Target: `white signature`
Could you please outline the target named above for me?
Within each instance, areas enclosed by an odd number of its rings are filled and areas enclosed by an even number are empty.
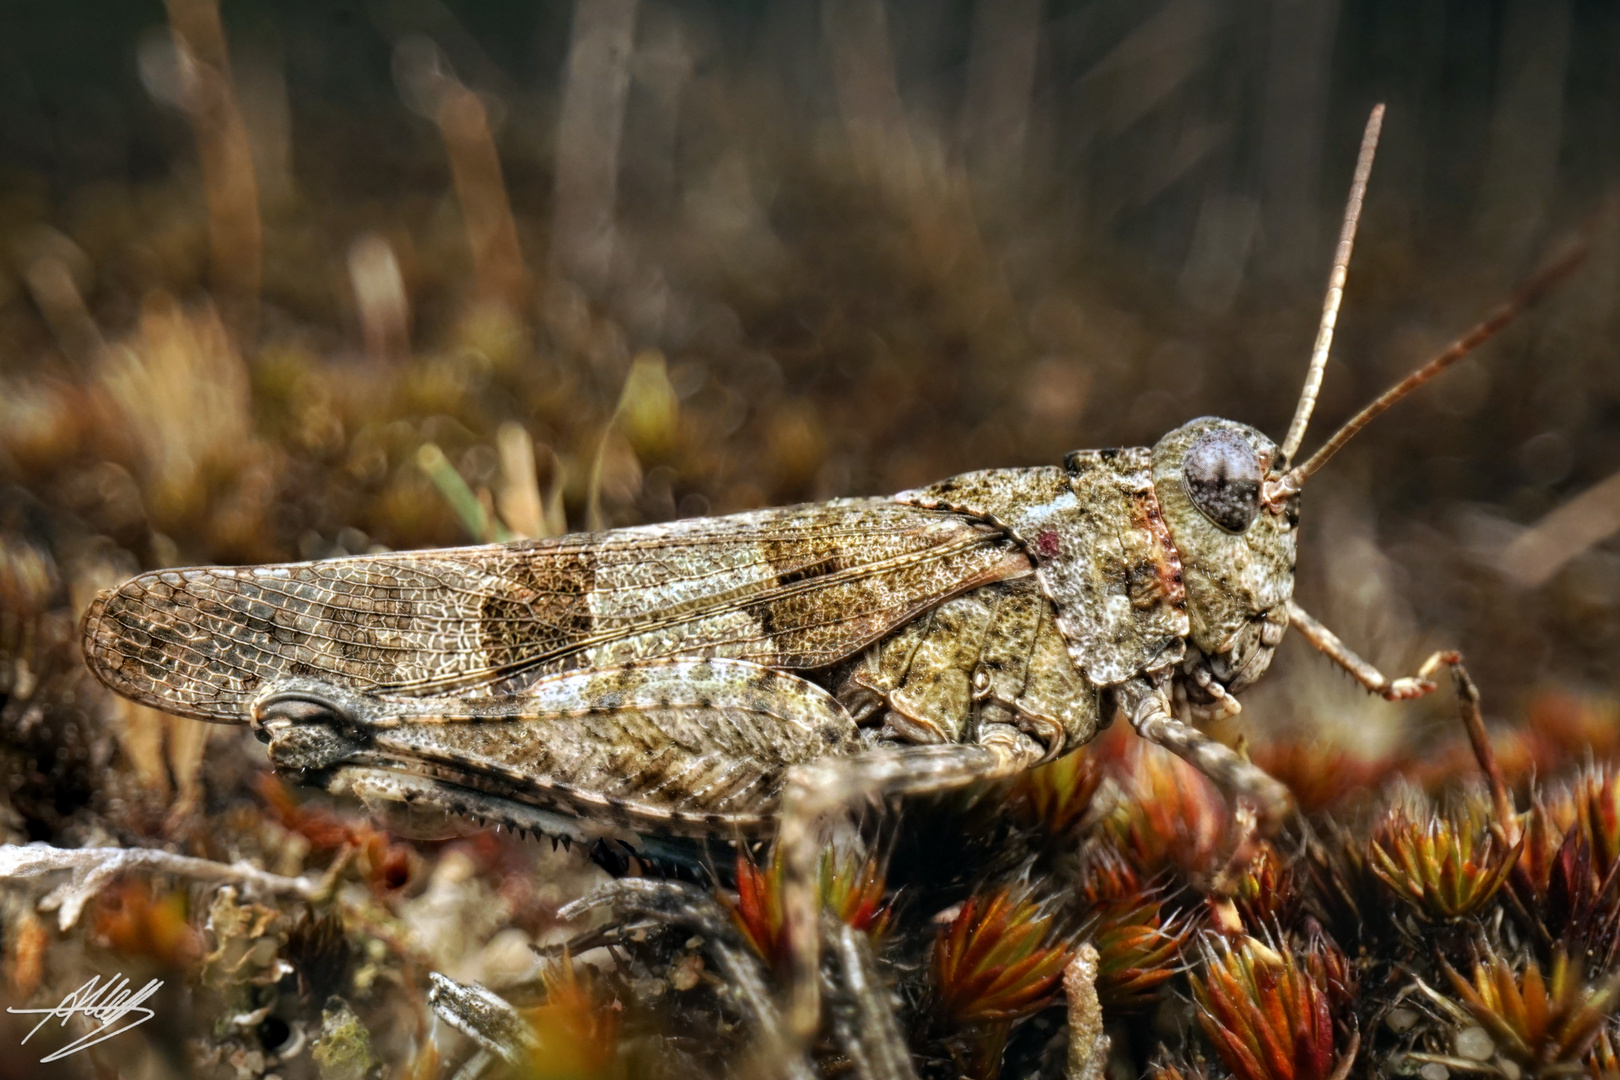
[[[23,1044],[53,1018],[60,1018],[63,1027],[74,1014],[81,1014],[99,1023],[81,1037],[40,1059],[40,1063],[49,1063],[71,1055],[148,1021],[156,1014],[142,1004],[164,985],[163,980],[151,979],[139,991],[132,991],[128,980],[120,973],[101,986],[99,976],[93,976],[82,986],[68,994],[57,1007],[23,1009],[8,1007],[6,1011],[13,1014],[34,1014],[44,1016],[23,1039]]]

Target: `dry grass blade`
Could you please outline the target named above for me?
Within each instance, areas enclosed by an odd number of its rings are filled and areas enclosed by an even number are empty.
[[[85,905],[120,873],[139,869],[170,874],[192,880],[239,885],[251,891],[314,900],[325,894],[325,885],[308,878],[292,878],[270,873],[245,863],[225,864],[153,849],[104,847],[64,849],[41,843],[22,845],[0,845],[0,879],[35,877],[63,869],[72,872],[71,881],[51,893],[40,905],[46,909],[58,908],[60,929],[67,930],[75,924]]]
[[[1521,587],[1531,589],[1544,585],[1568,562],[1620,530],[1620,472],[1595,485],[1554,509],[1515,539],[1499,554],[1498,565],[1503,573]]]

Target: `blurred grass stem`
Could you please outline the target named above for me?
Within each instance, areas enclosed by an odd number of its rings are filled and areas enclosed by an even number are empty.
[[[446,81],[434,118],[443,139],[474,265],[478,299],[499,303],[515,314],[521,311],[527,292],[527,276],[486,106],[478,95],[454,79]]]
[[[67,263],[56,255],[44,254],[29,263],[23,276],[30,295],[39,308],[63,353],[72,364],[82,371],[87,370],[104,352],[106,344]]]
[[[548,531],[536,473],[535,447],[527,430],[520,424],[510,421],[501,425],[496,434],[497,451],[499,455],[501,482],[496,498],[501,517],[519,538],[540,538],[553,534]]]
[[[0,845],[0,879],[22,879],[62,870],[72,871],[71,881],[40,901],[43,909],[57,908],[59,925],[64,932],[76,923],[85,905],[115,877],[129,870],[147,870],[193,880],[235,885],[270,895],[292,895],[311,902],[327,896],[334,881],[322,883],[306,877],[293,878],[270,873],[244,862],[228,864],[146,848],[95,847],[64,849],[41,843],[23,845]]]
[[[514,539],[512,532],[498,519],[472,490],[436,444],[427,442],[418,449],[416,460],[419,466],[443,496],[465,528],[479,543],[503,543]]]
[[[1532,589],[1545,585],[1568,561],[1620,530],[1620,472],[1581,493],[1553,510],[1515,539],[1501,554],[1499,564],[1503,572],[1523,588]]]
[[[397,258],[390,243],[378,233],[366,233],[350,246],[347,259],[350,278],[367,353],[375,361],[404,361],[410,354],[409,326],[410,306]]]
[[[630,64],[634,53],[638,0],[576,0],[556,138],[555,189],[551,260],[561,271],[594,293],[603,290],[610,280],[615,252],[615,214],[621,138],[630,83]]]
[[[164,0],[179,64],[185,70],[187,90],[182,100],[195,136],[207,202],[214,289],[231,305],[231,321],[239,334],[249,335],[256,322],[256,310],[262,275],[263,237],[251,143],[233,85],[226,40],[216,0]]]

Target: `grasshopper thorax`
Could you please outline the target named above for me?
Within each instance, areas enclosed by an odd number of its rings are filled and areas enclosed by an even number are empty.
[[[1227,689],[1240,690],[1262,675],[1287,623],[1286,605],[1293,592],[1296,546],[1297,498],[1269,504],[1261,497],[1266,480],[1274,476],[1280,455],[1278,446],[1259,430],[1231,421],[1206,416],[1192,421],[1164,436],[1152,450],[1153,489],[1182,566],[1188,622],[1188,670],[1203,668]]]

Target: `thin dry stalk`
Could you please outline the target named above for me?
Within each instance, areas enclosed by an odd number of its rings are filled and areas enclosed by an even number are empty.
[[[0,845],[0,880],[30,878],[61,870],[71,871],[71,880],[48,895],[40,904],[41,910],[58,910],[59,927],[65,932],[76,923],[86,904],[121,872],[146,870],[202,882],[238,885],[245,889],[271,895],[293,896],[310,902],[324,897],[330,886],[306,877],[290,878],[265,871],[245,862],[226,864],[159,850],[100,847],[65,849],[42,843],[22,845]]]
[[[556,146],[555,206],[552,235],[552,260],[562,272],[592,291],[604,288],[611,273],[615,249],[615,210],[620,144],[630,80],[630,64],[633,54],[638,0],[580,0],[576,3]]]
[[[1499,560],[1500,569],[1517,584],[1525,589],[1535,589],[1546,583],[1570,560],[1620,530],[1620,472],[1583,492],[1550,512],[1511,543],[1502,553]]]
[[[208,208],[213,282],[217,294],[232,301],[239,333],[250,328],[260,288],[262,268],[262,228],[251,144],[232,80],[226,41],[216,0],[165,0],[179,63],[187,74],[188,91],[183,98],[196,141]]]
[[[444,142],[474,264],[477,296],[480,300],[502,304],[514,313],[520,311],[529,286],[498,154],[487,111],[481,98],[461,83],[448,80],[434,118]]]

